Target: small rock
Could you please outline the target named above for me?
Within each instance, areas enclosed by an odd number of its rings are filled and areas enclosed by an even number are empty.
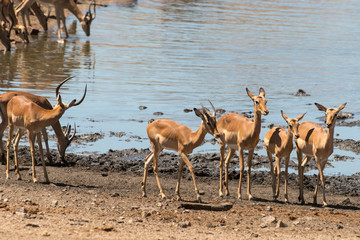
[[[259,236],[259,234],[253,233],[251,233],[250,237],[253,238],[258,238]]]
[[[338,224],[337,229],[343,229],[344,228],[343,225],[339,225]]]
[[[137,206],[133,206],[132,205],[131,210],[137,210],[141,207]]]
[[[184,222],[180,222],[179,221],[178,226],[182,228],[186,228],[192,225],[191,224],[189,221],[182,221]]]
[[[121,195],[118,193],[114,193],[109,196],[113,197],[119,197]]]
[[[101,227],[101,230],[104,231],[109,232],[114,230],[115,229],[111,226],[105,226]]]
[[[201,195],[205,195],[205,191],[201,190],[199,190],[199,194]]]
[[[151,214],[148,212],[143,211],[142,214],[142,218],[145,218],[150,216]]]
[[[154,112],[153,115],[160,116],[165,114],[161,112]]]
[[[266,210],[272,212],[270,211],[274,211],[273,210],[271,206],[267,206]]]
[[[42,236],[47,237],[49,237],[51,235],[46,231],[42,233]]]
[[[307,94],[303,89],[299,89],[295,94],[295,96],[310,96],[310,94]]]
[[[191,109],[184,109],[185,114],[186,113],[194,111]]]
[[[58,206],[58,201],[57,200],[53,200],[52,203],[52,207],[54,207]]]
[[[276,228],[281,228],[286,227],[286,226],[280,219],[277,223]]]
[[[36,224],[32,224],[31,223],[24,225],[27,227],[32,227],[36,228],[40,227],[40,226]]]
[[[139,110],[144,110],[148,108],[145,106],[139,106]]]
[[[272,216],[268,215],[270,216],[267,216],[262,218],[262,222],[267,225],[271,224],[276,222],[276,218]]]

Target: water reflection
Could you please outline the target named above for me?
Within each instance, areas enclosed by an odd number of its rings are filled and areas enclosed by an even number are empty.
[[[70,39],[61,44],[56,41],[56,39],[51,38],[46,34],[41,34],[29,44],[18,46],[9,54],[0,57],[0,80],[0,88],[4,90],[9,89],[13,90],[18,89],[39,89],[37,90],[53,89],[61,81],[66,77],[74,74],[75,69],[95,69],[95,55],[92,50],[90,41],[81,42],[76,39]]]

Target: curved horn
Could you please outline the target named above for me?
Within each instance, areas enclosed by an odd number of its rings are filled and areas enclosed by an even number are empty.
[[[214,106],[210,100],[208,100],[212,107],[213,111],[213,116],[216,117],[216,111]]]
[[[84,94],[82,98],[79,102],[76,102],[76,100],[74,100],[69,104],[72,106],[76,106],[82,103],[82,102],[85,98],[87,91],[87,86],[86,84]]]
[[[71,126],[69,123],[66,128],[66,131],[64,133],[65,137],[68,137],[71,131]]]
[[[93,2],[92,1],[89,5],[89,9],[88,11],[90,18],[90,20],[94,20],[96,17],[96,1]],[[93,6],[94,11],[92,15],[91,10],[91,6],[93,5]]]
[[[73,135],[69,138],[69,145],[70,143],[74,138],[76,133],[76,125],[74,122],[74,131]]]
[[[72,78],[74,77],[72,76],[69,77],[64,80],[57,86],[56,91],[56,96],[57,98],[59,94],[59,90],[62,85],[66,82]]]

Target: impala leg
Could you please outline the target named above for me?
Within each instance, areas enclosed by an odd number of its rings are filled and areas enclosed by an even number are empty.
[[[8,136],[7,147],[7,155],[6,172],[6,179],[9,179],[9,170],[10,154],[11,142],[13,134],[14,128],[15,127],[11,124],[9,124]]]
[[[238,199],[241,199],[241,187],[242,179],[244,172],[244,162],[243,155],[243,151],[239,146],[239,155],[240,171],[239,183],[238,190]]]
[[[7,123],[7,116],[3,116],[5,115],[0,110],[2,120],[0,124],[0,163],[2,164],[6,164],[6,162],[4,150],[3,141],[2,142],[4,132],[8,124]]]
[[[152,152],[145,158],[144,163],[145,161],[144,166],[144,174],[142,184],[142,196],[145,197],[146,197],[146,184],[148,168],[149,168],[150,164],[153,160],[153,156],[154,156],[153,152]]]
[[[61,12],[59,8],[55,8],[56,17],[58,28],[57,32],[58,36],[58,41],[63,41],[61,34],[61,24],[60,20],[61,16]]]
[[[164,199],[166,198],[165,194],[163,193],[163,189],[162,189],[158,175],[158,162],[160,151],[160,150],[155,149],[154,151],[153,164],[153,168],[156,179],[160,193],[161,198]]]
[[[178,202],[179,201],[181,200],[180,193],[180,184],[182,176],[183,168],[185,163],[182,159],[180,160],[179,171],[178,180],[175,192],[177,197]]]
[[[28,130],[27,130],[29,142],[30,142],[31,153],[32,163],[32,178],[34,183],[38,182],[37,181],[36,177],[35,160],[35,151],[34,147],[35,135]]]
[[[270,172],[272,179],[272,183],[273,199],[276,200],[277,198],[275,193],[276,191],[276,185],[275,187],[276,183],[275,175],[274,171],[273,164],[272,152],[271,154],[268,150],[267,153],[270,165]]]
[[[323,194],[323,206],[326,207],[328,205],[326,200],[325,193],[325,184],[323,172],[324,166],[325,168],[326,161],[320,162],[320,160],[316,159],[317,165],[319,170],[318,179],[317,177],[317,182],[314,194],[314,204],[318,203],[317,202],[317,193],[319,182],[319,178],[320,178],[322,186]]]
[[[228,183],[228,170],[230,161],[234,154],[236,150],[230,148],[226,156],[225,161],[225,178],[224,182],[225,188],[225,195],[228,196],[229,196]]]
[[[196,182],[195,177],[194,170],[192,165],[185,153],[179,152],[180,155],[182,159],[185,163],[189,169],[189,170],[191,173],[193,179],[195,191],[197,196],[197,201],[200,202],[201,202],[201,198],[199,192]]]
[[[288,188],[288,169],[290,157],[290,155],[286,157],[285,160],[285,203],[288,203],[288,190],[287,192]]]
[[[69,36],[66,25],[66,18],[64,14],[64,10],[61,10],[60,12],[61,16],[60,14],[62,20],[63,28],[65,33],[65,37],[68,38]]]
[[[51,157],[50,150],[48,142],[48,135],[46,129],[47,128],[43,128],[41,132],[42,132],[42,134],[44,141],[46,149],[46,151],[47,159],[48,159],[50,164],[53,164],[52,155]]]
[[[251,200],[253,197],[251,193],[251,177],[250,179],[251,171],[252,159],[254,151],[253,148],[251,151],[250,149],[248,154],[247,171],[247,192],[249,200]]]
[[[306,203],[305,202],[303,195],[303,175],[302,158],[302,153],[297,147],[296,151],[297,149],[298,166],[299,185],[299,195],[298,199],[301,203],[302,204]]]
[[[50,183],[47,172],[46,167],[46,165],[43,152],[41,136],[41,132],[37,133],[37,137],[38,145],[40,153],[40,155],[42,163],[44,175],[46,183]]]
[[[18,161],[19,163],[18,158],[18,145],[21,138],[23,134],[24,130],[20,129],[19,129],[15,137],[13,145],[14,147],[14,153],[15,167],[18,181],[19,180],[21,180],[21,178],[19,166]]]
[[[224,159],[225,149],[225,145],[220,138],[219,141],[220,154],[220,158],[219,167],[220,175],[219,179],[220,177],[219,190],[219,197],[223,197],[223,192],[222,187],[223,187],[222,183],[223,177],[223,167]]]
[[[280,158],[278,157],[275,158],[276,163],[276,167],[277,179],[276,196],[277,199],[279,196],[279,192],[281,176],[280,160]]]

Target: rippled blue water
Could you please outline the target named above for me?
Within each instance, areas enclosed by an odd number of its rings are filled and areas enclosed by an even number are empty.
[[[252,111],[253,106],[245,91],[246,86],[256,94],[260,86],[265,89],[270,114],[264,118],[263,125],[286,125],[280,114],[281,109],[291,118],[307,112],[305,120],[320,122],[318,118],[324,115],[312,103],[317,102],[329,107],[337,107],[343,103],[349,102],[344,111],[355,113],[355,119],[359,119],[360,101],[358,94],[360,87],[360,27],[360,2],[355,0],[309,1],[287,1],[283,0],[243,1],[228,0],[218,1],[142,0],[97,9],[97,19],[93,23],[90,37],[86,37],[80,27],[73,33],[65,44],[57,44],[55,31],[37,36],[27,47],[20,44],[9,54],[0,56],[1,91],[21,89],[49,97],[55,103],[54,87],[64,78],[70,75],[77,76],[61,90],[65,102],[81,96],[84,86],[88,84],[88,94],[86,100],[81,106],[68,110],[61,120],[62,124],[77,122],[79,134],[100,131],[106,135],[104,139],[86,146],[72,146],[70,151],[78,152],[89,151],[106,152],[109,148],[116,149],[135,147],[149,147],[148,140],[137,140],[131,136],[146,138],[146,122],[154,117],[153,112],[164,112],[162,117],[176,120],[196,129],[201,121],[192,113],[184,113],[183,109],[196,107],[210,99],[216,107],[238,112]],[[360,171],[359,156],[355,155],[355,160],[337,163],[335,169],[326,169],[328,174],[344,173],[348,174]],[[336,127],[337,138],[352,138],[359,141],[359,127],[350,128]],[[199,148],[199,152],[218,151],[218,146],[207,143]],[[311,96],[297,97],[293,95],[298,89],[303,89]],[[110,137],[110,131],[128,133],[122,138]],[[337,154],[352,156],[352,153],[336,150]],[[149,107],[142,111],[137,108],[141,105]],[[262,138],[269,128],[262,128]]]

